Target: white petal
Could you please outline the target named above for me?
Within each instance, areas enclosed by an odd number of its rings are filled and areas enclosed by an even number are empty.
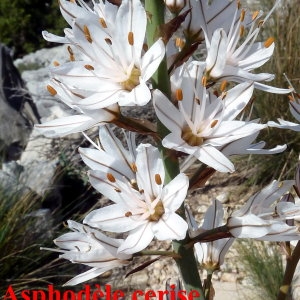
[[[137,106],[135,105],[141,106],[145,105],[149,102],[151,98],[151,94],[149,89],[145,82],[144,82],[141,77],[140,82],[141,83],[129,92],[127,91],[122,91],[118,96],[118,102],[120,106]]]
[[[237,211],[233,212],[232,216],[236,217],[237,216],[241,217],[247,214],[252,213],[259,214],[262,208],[267,208],[269,207],[291,188],[294,183],[293,179],[288,181],[288,180],[282,182],[274,181],[251,197],[249,199],[243,207]]]
[[[153,101],[156,114],[160,121],[172,132],[173,131],[177,132],[176,131],[181,133],[182,128],[185,123],[184,119],[182,115],[179,111],[162,92],[158,90],[154,90],[153,95]]]
[[[300,206],[290,202],[279,202],[276,207],[276,212],[278,213],[279,217],[287,220],[288,219],[292,219],[300,216]]]
[[[260,240],[275,241],[279,242],[280,241],[285,241],[300,240],[300,235],[299,230],[297,226],[289,226],[284,222],[280,222],[274,221],[271,226],[269,233],[265,236],[258,238]]]
[[[140,251],[144,249],[149,245],[152,240],[154,236],[152,230],[152,226],[151,222],[148,222],[131,231],[128,236],[124,242],[119,248],[119,252],[123,252],[127,254],[132,254]]]
[[[227,225],[229,228],[230,233],[235,237],[244,238],[258,238],[267,235],[270,230],[271,226],[272,225],[268,222],[252,214],[248,214],[241,217],[230,217],[227,222]]]
[[[128,1],[130,0],[124,0],[119,8],[115,19],[119,21],[115,23],[115,29],[114,33],[117,35],[116,39],[118,44],[120,45],[119,50],[119,57],[123,56],[128,64],[129,65],[132,61],[134,57],[140,57],[145,36],[146,24],[146,12],[139,0]],[[133,46],[129,45],[128,38],[128,33],[133,31],[134,37],[134,42]]]
[[[217,200],[213,200],[213,204],[208,208],[205,214],[204,219],[203,225],[200,227],[205,230],[209,230],[220,226],[222,225],[224,212],[223,207],[221,202]]]
[[[210,71],[210,76],[214,77],[218,77],[222,75],[226,63],[227,47],[227,36],[224,30],[222,29],[217,29],[214,33],[212,38],[211,43],[206,61],[207,67],[206,67],[209,73]]]
[[[188,227],[187,223],[178,215],[176,213],[172,213],[170,214],[165,214],[158,222],[153,224],[152,229],[155,236],[158,240],[168,240],[170,239],[181,240],[185,238]]]
[[[287,94],[292,92],[293,90],[294,89],[289,89],[279,88],[263,84],[258,82],[254,82],[254,84],[255,88],[256,88],[263,91],[272,93],[281,94]]]
[[[279,124],[272,121],[269,121],[267,124],[268,126],[273,127],[284,129],[289,129],[298,132],[300,132],[300,124],[295,123],[287,121],[280,119],[278,119],[279,123]]]
[[[119,187],[114,183],[111,182],[107,180],[107,173],[104,173],[98,170],[93,170],[89,172],[89,180],[92,186],[103,195],[109,199],[116,203],[122,203],[123,201],[123,197],[124,195],[118,192],[117,191]]]
[[[161,38],[155,42],[145,54],[142,58],[141,66],[142,76],[144,81],[147,81],[154,73],[157,69],[165,55],[165,46]]]
[[[150,195],[155,198],[161,194],[162,186],[164,182],[165,177],[165,173],[163,163],[159,153],[158,149],[153,146],[149,144],[140,144],[137,149],[137,155],[136,160],[137,172],[136,174],[138,187],[141,188]],[[156,173],[160,176],[162,184],[157,184],[156,180]]]
[[[299,122],[300,122],[300,104],[296,101],[290,101],[290,111],[295,119]]]
[[[104,173],[111,173],[115,177],[121,179],[126,178],[130,181],[131,179],[135,178],[135,175],[128,164],[123,161],[121,161],[117,155],[117,152],[113,152],[114,156],[104,151],[94,149],[86,148],[79,148],[79,152],[84,162],[87,166],[93,170],[98,170]],[[110,149],[115,149],[114,147]]]
[[[252,96],[254,87],[252,83],[247,83],[247,82],[238,85],[227,92],[226,96],[223,101],[224,101],[225,105],[225,109],[223,117],[224,120],[234,120],[239,113],[243,110],[248,103]]]
[[[253,49],[249,51],[246,58],[242,60],[239,61],[238,66],[246,70],[252,70],[257,68],[261,66],[267,62],[271,57],[273,54],[275,47],[275,43],[273,43],[268,48],[264,47],[264,43],[255,43]],[[253,52],[253,54],[250,53]]]
[[[92,211],[85,217],[83,222],[88,225],[94,227],[108,231],[117,232],[125,232],[133,229],[141,225],[141,222],[134,221],[132,218],[124,216],[127,212],[125,207],[118,204],[114,204]]]
[[[165,208],[167,207],[170,210],[174,212],[179,208],[185,199],[187,194],[187,190],[189,185],[189,181],[187,176],[185,174],[181,173],[180,173],[170,182],[163,188],[161,199]]]
[[[231,161],[218,150],[216,148],[207,145],[207,146],[200,147],[194,154],[195,157],[202,162],[215,169],[220,172],[234,172],[234,166]]]
[[[101,269],[103,268],[93,268],[89,270],[76,276],[64,284],[64,286],[73,286],[83,282],[87,281],[96,277],[100,275],[110,269],[112,268]]]
[[[42,31],[43,38],[48,41],[51,42],[57,43],[61,43],[66,44],[64,43],[69,43],[69,40],[67,38],[58,36],[48,32],[49,31]]]
[[[101,125],[101,122],[95,120],[88,116],[82,115],[72,115],[74,116],[69,116],[57,119],[41,124],[36,124],[35,127],[39,132],[48,137],[58,137],[67,135],[73,133],[84,131],[96,125]],[[103,124],[108,120],[103,120]]]

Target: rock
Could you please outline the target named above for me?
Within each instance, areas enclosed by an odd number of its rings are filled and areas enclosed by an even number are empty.
[[[224,192],[222,193],[217,196],[216,195],[216,199],[222,203],[223,204],[227,203],[229,200],[229,192]]]
[[[4,163],[2,165],[2,170],[0,170],[0,177],[1,187],[10,191],[18,191],[20,188],[19,177],[23,170],[23,167],[15,161],[10,161],[12,162]]]
[[[27,224],[31,225],[32,230],[30,232],[30,236],[25,237],[29,242],[35,240],[39,239],[42,240],[47,240],[52,239],[54,234],[53,231],[53,217],[52,217],[50,209],[39,209],[27,214],[26,214],[24,218]]]
[[[53,141],[37,134],[35,129],[34,130],[28,143],[25,149],[20,158],[19,162],[23,167],[24,171],[20,174],[20,180],[24,186],[28,187],[39,195],[42,196],[51,188],[53,176],[54,176],[59,160],[58,153],[56,155],[53,155]]]
[[[236,273],[231,273],[225,272],[221,274],[220,282],[221,281],[222,282],[235,282],[237,281],[237,277],[238,277]]]
[[[39,114],[28,92],[24,88],[24,83],[18,71],[13,63],[10,51],[6,46],[0,44],[0,67],[1,73],[0,96],[0,142],[2,143],[5,153],[10,146],[10,145],[14,144],[15,146],[19,144],[21,149],[25,145],[29,136],[33,123],[39,122]]]

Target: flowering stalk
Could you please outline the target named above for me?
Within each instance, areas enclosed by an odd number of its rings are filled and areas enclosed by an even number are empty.
[[[188,235],[184,240],[178,241],[173,241],[174,252],[179,254],[181,258],[175,260],[181,273],[181,277],[184,283],[186,291],[188,292],[192,290],[198,290],[200,295],[200,299],[204,300],[205,299],[194,253],[192,248],[188,249],[183,246],[190,241]],[[163,0],[145,0],[145,8],[149,15],[147,30],[147,38],[149,46],[155,42],[157,31],[160,25],[164,23],[164,5]],[[152,77],[153,88],[157,88],[165,94],[169,98],[171,98],[170,80],[169,79],[166,59],[163,59],[158,69]],[[160,148],[164,162],[166,177],[166,183],[175,177],[179,172],[179,165],[177,157],[173,156],[171,151],[166,149],[161,144]],[[157,127],[157,132],[162,139],[168,132],[167,128],[158,120]],[[183,204],[179,210],[180,217],[185,218]]]

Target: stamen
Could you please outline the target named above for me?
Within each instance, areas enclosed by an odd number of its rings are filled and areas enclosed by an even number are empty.
[[[53,96],[54,96],[58,93],[57,92],[52,86],[48,85],[47,84],[47,89],[49,93]]]
[[[161,185],[162,183],[161,176],[159,174],[155,174],[155,181],[157,185]]]
[[[225,92],[222,92],[221,97],[222,100],[224,100],[227,95],[227,94],[226,90]]]
[[[149,47],[148,46],[145,42],[143,45],[143,49],[146,53],[147,52]]]
[[[202,85],[205,87],[207,86],[207,76],[203,76],[201,80]]]
[[[252,20],[254,21],[257,17],[259,15],[259,11],[255,11],[252,15]]]
[[[114,176],[112,176],[114,175],[110,173],[106,173],[108,174],[106,175],[108,180],[113,183],[117,181],[116,180]]]
[[[263,26],[264,22],[264,20],[260,20],[258,23],[258,27],[259,27]]]
[[[104,19],[105,18],[99,18],[99,22],[103,28],[107,28],[107,25]]]
[[[289,100],[291,101],[295,101],[294,97],[292,95],[288,95]]]
[[[241,6],[240,0],[238,0],[237,3],[237,8],[238,10],[242,7]]]
[[[131,179],[130,182],[131,187],[134,189],[138,190],[138,188],[137,183],[135,179]]]
[[[178,101],[182,101],[183,97],[183,94],[182,89],[177,89],[176,92],[176,100]]]
[[[184,40],[181,38],[177,37],[175,41],[175,46],[178,48],[183,48],[185,44]]]
[[[200,99],[196,97],[194,99],[197,104],[200,105]]]
[[[134,36],[133,32],[129,32],[128,35],[128,41],[131,46],[134,45]]]
[[[190,128],[187,128],[183,130],[181,137],[185,142],[191,146],[199,146],[204,143],[204,138],[200,136],[195,135],[191,130]],[[200,132],[199,133],[200,135]]]
[[[135,163],[131,163],[130,166],[131,170],[136,173],[137,171],[137,167]]]
[[[214,128],[218,122],[218,120],[213,120],[213,122],[211,124],[211,128]]]
[[[144,194],[144,189],[140,189],[139,192],[140,194]]]
[[[53,65],[56,66],[56,67],[60,65],[58,61],[53,61]]]
[[[246,12],[243,8],[240,15],[240,21],[243,22],[245,17],[245,12]]]
[[[159,201],[155,207],[154,209],[154,213],[150,215],[148,220],[151,221],[155,221],[153,222],[159,221],[162,216],[165,212],[165,211],[162,201]]]
[[[72,91],[70,91],[72,94],[80,98],[80,99],[84,99],[86,98],[82,95],[78,93],[76,93]]]
[[[88,70],[90,71],[94,70],[94,67],[90,65],[86,64],[88,65],[83,66]]]
[[[114,190],[119,193],[121,193],[121,190],[117,188],[114,189]]]
[[[216,97],[219,97],[219,94],[217,90],[214,90],[213,93]]]
[[[125,217],[129,217],[132,216],[132,212],[129,211],[125,213]]]
[[[93,41],[91,37],[90,32],[87,26],[85,25],[84,24],[83,29],[85,37],[89,43],[92,43]]]
[[[131,91],[137,86],[140,84],[139,80],[141,73],[140,69],[134,66],[131,71],[131,73],[126,81],[120,83],[123,89],[128,90],[126,91]]]
[[[221,83],[220,87],[220,91],[223,92],[224,92],[227,86],[227,81],[225,80],[224,79]]]
[[[270,37],[265,41],[264,46],[266,48],[270,47],[274,42],[275,39],[272,37]]]
[[[105,42],[109,45],[112,45],[112,42],[110,38],[105,38]]]
[[[240,31],[239,34],[241,38],[243,36],[245,31],[245,28],[242,24],[240,27]]]
[[[67,49],[69,53],[70,57],[70,61],[75,61],[75,57],[72,49],[71,46],[68,46]]]

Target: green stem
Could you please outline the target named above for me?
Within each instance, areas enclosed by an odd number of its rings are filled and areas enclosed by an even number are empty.
[[[292,280],[294,276],[295,271],[300,258],[300,242],[299,240],[291,256],[287,258],[287,263],[283,280],[282,284],[280,287],[279,294],[278,292],[277,300],[285,300],[289,294],[291,287]]]
[[[180,255],[180,258],[174,258],[177,264],[187,293],[189,293],[192,289],[198,291],[200,300],[205,300],[201,282],[194,253],[193,248],[186,248],[185,244],[191,241],[188,236],[183,241],[173,241],[173,246],[174,252]],[[163,0],[145,0],[145,8],[149,17],[147,28],[147,40],[149,47],[156,41],[159,36],[159,31],[160,25],[164,24],[165,6]],[[164,93],[170,100],[171,96],[171,91],[166,58],[165,58],[160,65],[156,73],[153,75],[152,80],[153,87],[158,89]],[[179,165],[176,153],[159,145],[160,150],[164,161],[165,171],[166,172],[165,183],[170,182],[175,176],[179,174]],[[157,123],[157,133],[162,138],[169,133],[166,127],[158,120]],[[183,205],[179,210],[181,215],[185,220],[184,208]]]

